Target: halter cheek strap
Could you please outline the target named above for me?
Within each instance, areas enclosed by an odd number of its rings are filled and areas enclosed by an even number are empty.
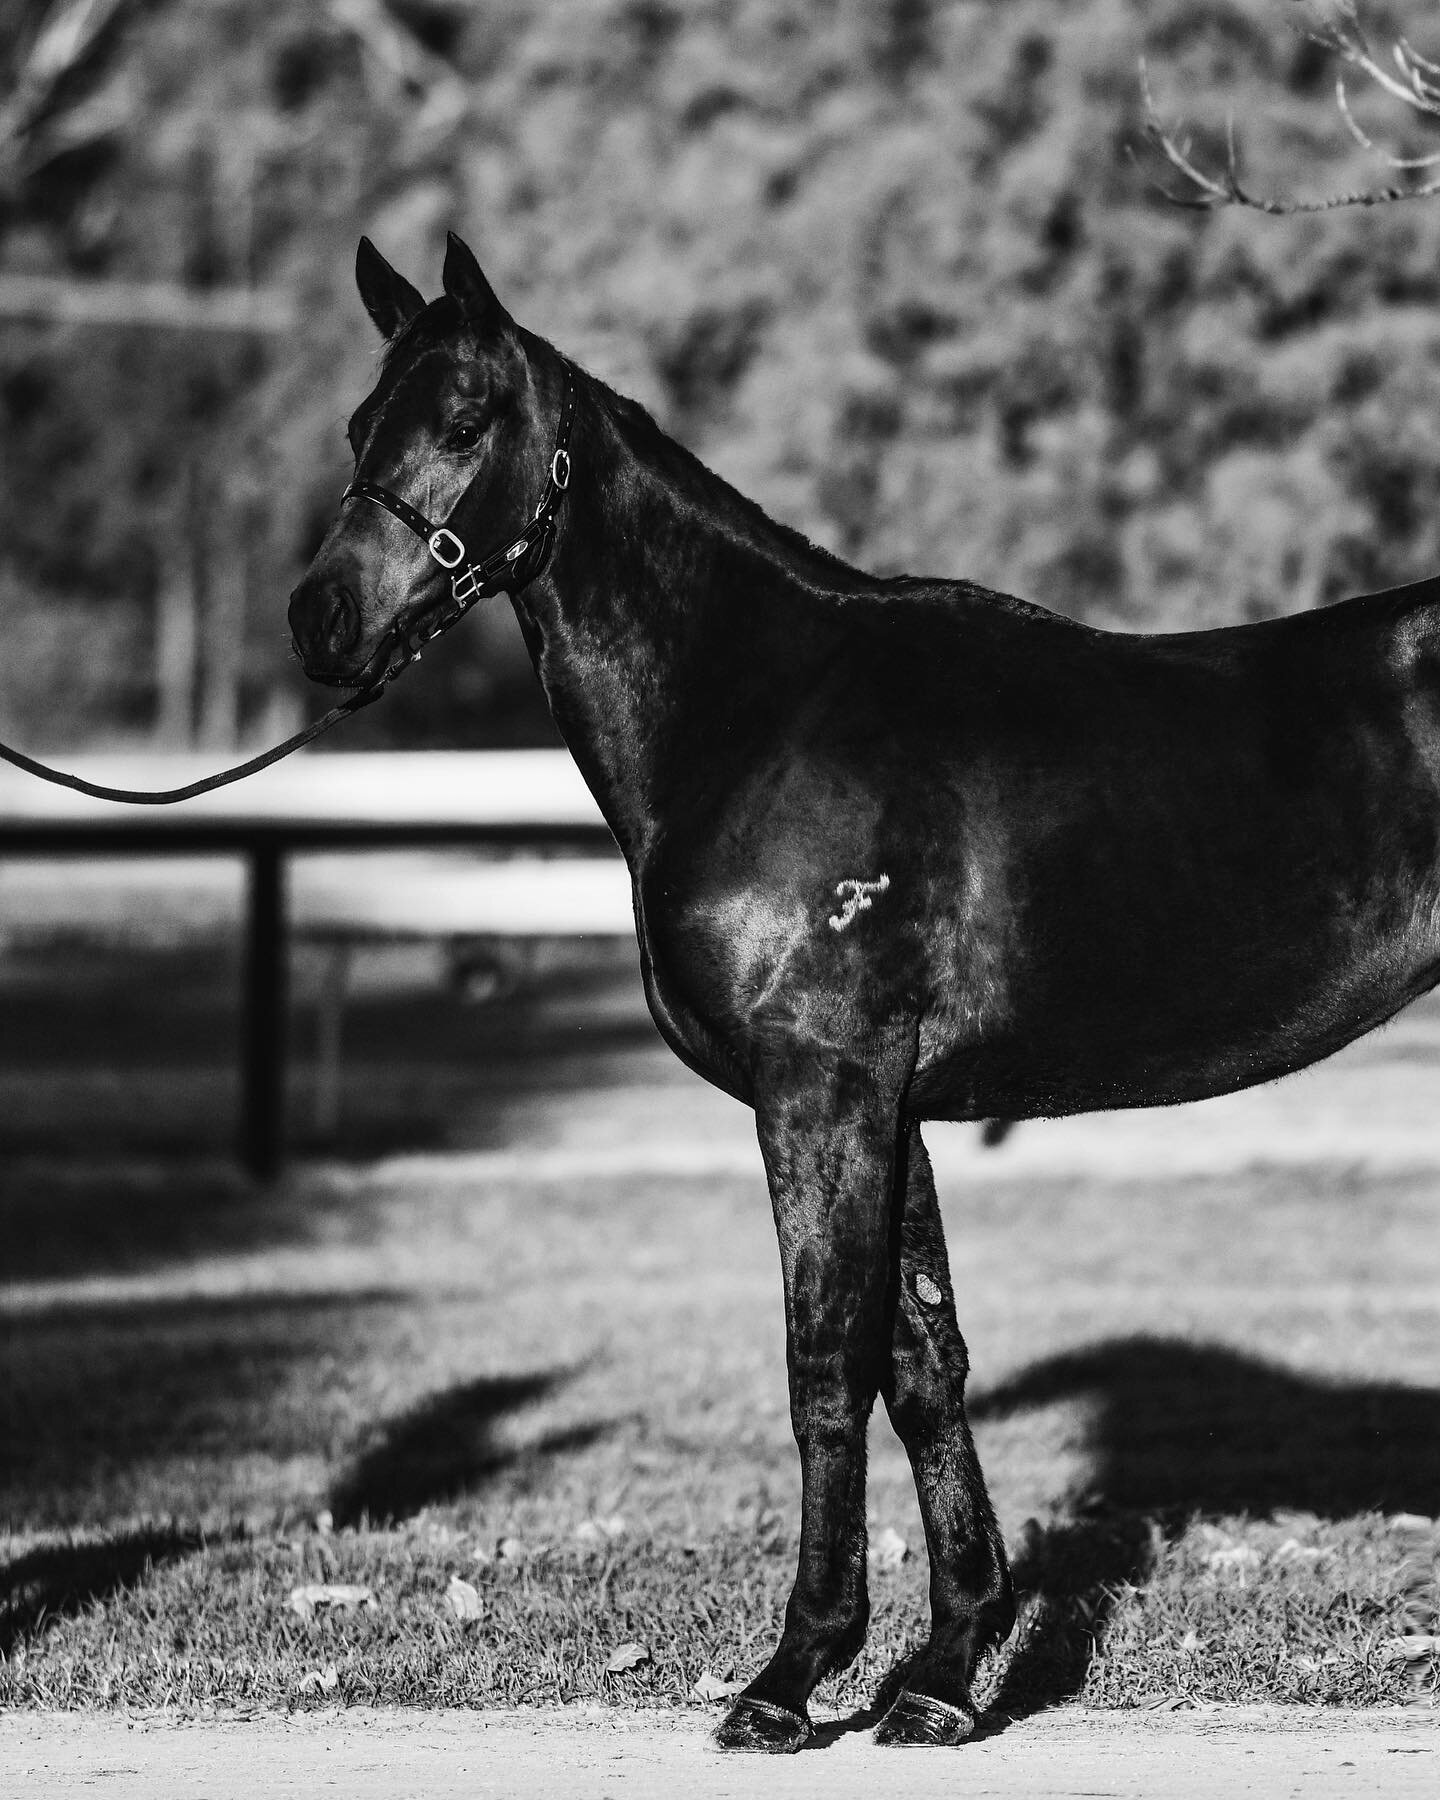
[[[367,499],[384,508],[425,541],[432,559],[450,575],[453,607],[437,619],[432,615],[416,645],[404,640],[413,658],[419,647],[453,625],[475,602],[503,591],[516,592],[538,576],[549,554],[555,514],[571,477],[569,442],[574,414],[574,383],[568,371],[545,490],[531,519],[515,538],[483,558],[471,561],[466,545],[454,526],[474,484],[469,484],[445,523],[437,525],[406,500],[365,477],[353,479],[342,496],[342,505],[352,497]]]

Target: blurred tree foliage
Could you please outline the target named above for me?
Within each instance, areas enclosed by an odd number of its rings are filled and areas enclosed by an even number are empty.
[[[1144,147],[1137,59],[1145,55],[1157,101],[1215,164],[1233,108],[1254,188],[1305,196],[1393,179],[1345,130],[1330,101],[1334,70],[1284,0],[301,0],[66,0],[1,10],[0,281],[23,274],[292,295],[297,322],[282,335],[121,323],[59,324],[0,310],[2,711],[34,743],[116,733],[222,743],[271,730],[308,703],[285,648],[284,600],[333,509],[348,469],[341,424],[369,381],[375,345],[352,288],[353,243],[363,229],[423,287],[434,290],[447,225],[466,233],[515,314],[627,392],[769,510],[867,568],[965,575],[1103,624],[1159,629],[1238,622],[1435,572],[1440,552],[1440,201],[1283,220],[1170,206]],[[347,735],[346,743],[542,741],[549,730],[507,610],[474,620]],[[1416,118],[1378,96],[1355,96],[1360,122],[1397,154],[1433,150]],[[1417,2],[1366,10],[1377,39],[1398,28],[1440,53],[1432,9]],[[34,68],[43,25],[69,13],[69,54]]]

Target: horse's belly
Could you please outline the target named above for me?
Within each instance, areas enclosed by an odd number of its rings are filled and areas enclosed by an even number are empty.
[[[912,1102],[918,1116],[957,1119],[1044,1117],[1091,1111],[1171,1105],[1214,1096],[1277,1079],[1328,1056],[1383,1023],[1440,979],[1440,964],[1432,955],[1409,964],[1400,956],[1387,959],[1383,972],[1357,969],[1316,984],[1286,1007],[1248,1001],[1242,987],[1225,1006],[1208,1011],[1191,996],[1159,1002],[1148,1018],[1120,1021],[1096,1016],[1088,1033],[1082,1020],[1064,1017],[1012,1022],[980,1039],[946,1047],[933,1037],[913,1085]]]

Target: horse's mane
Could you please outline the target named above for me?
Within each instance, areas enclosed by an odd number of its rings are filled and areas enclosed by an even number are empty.
[[[640,402],[620,394],[590,372],[581,370],[585,387],[614,428],[624,447],[640,462],[689,499],[703,501],[724,517],[726,522],[763,550],[782,552],[786,560],[808,564],[807,574],[820,576],[828,585],[843,587],[870,580],[838,556],[814,542],[797,529],[772,518],[763,508],[702,462],[695,454],[667,433]]]

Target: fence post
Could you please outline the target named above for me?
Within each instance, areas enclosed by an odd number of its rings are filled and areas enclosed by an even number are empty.
[[[284,850],[274,840],[253,841],[248,856],[247,924],[243,975],[240,1152],[245,1168],[258,1179],[268,1179],[278,1172],[283,1157],[286,1072],[286,997],[288,960]]]

